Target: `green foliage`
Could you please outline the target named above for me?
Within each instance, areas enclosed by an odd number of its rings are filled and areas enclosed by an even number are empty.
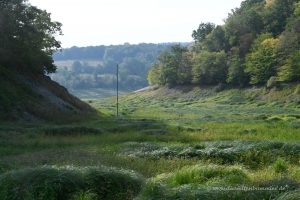
[[[204,51],[199,54],[196,55],[193,59],[193,83],[200,84],[208,85],[212,85],[226,82],[227,67],[226,60],[226,55],[224,51],[220,52],[210,52]]]
[[[246,72],[250,73],[251,79],[250,83],[253,84],[266,84],[270,77],[276,75],[276,69],[277,63],[276,56],[277,58],[276,52],[276,48],[278,41],[278,39],[270,38],[270,36],[268,35],[261,35],[255,42],[252,47],[252,48],[251,52],[247,55],[245,64],[246,66]]]
[[[180,64],[175,62],[180,60],[180,58],[177,61],[176,53],[176,47],[174,48],[172,48],[172,52],[166,52],[160,56],[159,61],[161,63],[160,67],[161,73],[161,79],[162,85],[165,85],[172,86],[176,85],[177,79],[178,73],[177,75],[178,64]]]
[[[14,1],[5,0],[0,2],[0,23],[1,28],[0,31],[0,42],[1,46],[0,57],[0,64],[8,68],[16,68],[24,71],[42,74],[55,72],[56,66],[53,64],[52,53],[60,47],[60,43],[53,37],[57,34],[61,34],[61,24],[57,22],[53,22],[50,17],[50,14],[31,5],[25,0],[12,0]]]
[[[148,76],[148,80],[149,80],[151,84],[155,84],[173,86],[178,85],[189,84],[191,81],[191,73],[190,54],[188,54],[188,49],[179,45],[176,45],[171,47],[171,51],[167,51],[162,54],[161,55],[158,60],[158,63],[154,65]]]
[[[278,75],[280,81],[289,82],[291,82],[299,80],[300,76],[300,51],[297,51],[288,58],[283,66],[281,66],[279,70]]]
[[[266,8],[264,14],[264,19],[265,29],[266,31],[271,33],[276,36],[283,32],[285,29],[287,22],[289,18],[293,13],[295,2],[295,0],[273,0]]]
[[[160,78],[161,73],[160,70],[160,66],[157,64],[156,64],[152,66],[148,73],[148,78],[147,78],[150,85],[156,85],[156,84],[160,85],[162,84]]]
[[[248,81],[249,78],[244,69],[244,66],[242,60],[239,58],[240,57],[235,55],[230,58],[229,63],[228,72],[227,83],[234,85],[241,86],[243,86],[247,85]]]
[[[201,42],[206,39],[206,36],[210,34],[215,28],[215,24],[211,23],[201,23],[198,28],[197,30],[194,30],[192,36],[196,42]]]
[[[278,55],[278,60],[279,60],[281,65],[283,65],[285,64],[287,59],[293,55],[299,49],[300,45],[300,39],[299,35],[296,30],[292,30],[290,31],[286,31],[284,32],[280,35],[278,45],[276,50]]]
[[[226,83],[232,86],[244,87],[250,84],[255,85],[264,85],[272,77],[277,77],[278,80],[284,82],[295,82],[298,78],[298,57],[297,53],[300,48],[299,26],[300,24],[300,5],[298,1],[290,0],[246,0],[242,2],[240,7],[232,10],[225,22],[224,26],[216,26],[210,23],[201,23],[198,29],[193,31],[193,37],[195,42],[190,51],[193,56],[186,60],[186,65],[193,64],[191,74],[188,66],[187,68],[188,73],[184,77],[192,76],[192,83],[207,85],[216,85],[220,83]],[[172,63],[169,63],[168,72],[169,76],[176,73],[172,68]],[[156,77],[160,77],[162,71],[156,70]],[[220,52],[224,52],[222,56],[217,56]],[[162,81],[160,85],[166,85],[166,82]],[[216,57],[222,57],[221,62]],[[184,81],[181,85],[188,83]],[[174,81],[177,78],[175,74]]]
[[[224,50],[227,51],[229,45],[227,40],[226,37],[224,28],[221,26],[216,26],[214,30],[208,35],[207,36],[205,40],[204,39],[201,45],[204,47],[202,49],[210,51],[216,51],[216,52]]]
[[[228,40],[231,47],[236,47],[239,49],[239,53],[242,57],[248,52],[254,39],[255,39],[256,34],[259,34],[263,28],[263,24],[262,19],[259,8],[262,6],[263,0],[254,1],[252,0],[248,0],[241,3],[241,7],[233,11],[226,20],[225,27],[226,36]]]

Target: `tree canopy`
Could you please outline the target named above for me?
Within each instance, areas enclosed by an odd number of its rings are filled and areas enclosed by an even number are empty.
[[[45,11],[31,5],[25,0],[0,0],[0,65],[4,67],[18,69],[27,72],[44,74],[42,73],[50,73],[55,72],[56,68],[53,61],[52,56],[53,52],[60,48],[60,42],[56,40],[55,35],[62,34],[61,29],[61,24],[58,22],[53,22],[51,19],[51,15]]]
[[[151,84],[170,85],[172,86],[185,84],[208,85],[229,84],[227,85],[242,87],[249,85],[264,85],[274,81],[285,82],[289,82],[300,81],[300,18],[300,5],[299,0],[244,0],[239,8],[234,9],[229,13],[224,25],[215,25],[212,23],[200,23],[199,27],[193,31],[192,36],[195,42],[188,50],[175,55],[172,49],[170,53],[163,53],[166,59],[160,59],[149,72],[149,79]],[[179,67],[184,74],[180,75],[186,79],[183,83],[178,76],[178,71]],[[163,79],[167,73],[168,79]],[[174,61],[180,60],[179,64]]]

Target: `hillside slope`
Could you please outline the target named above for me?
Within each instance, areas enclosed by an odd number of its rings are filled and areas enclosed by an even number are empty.
[[[28,121],[32,122],[41,121],[64,122],[77,120],[85,116],[89,116],[95,114],[95,112],[90,106],[68,93],[66,89],[50,79],[48,76],[42,75],[26,75],[9,70],[4,68],[0,68],[0,121]]]
[[[124,116],[132,118],[136,118],[159,119],[161,122],[166,120],[169,122],[175,120],[175,122],[181,121],[187,124],[196,124],[206,122],[218,122],[218,126],[225,125],[230,122],[242,122],[247,124],[255,122],[266,123],[277,121],[283,122],[289,124],[286,126],[298,126],[300,117],[300,91],[300,86],[296,84],[291,84],[271,89],[267,89],[263,87],[251,87],[242,89],[234,88],[229,88],[222,90],[218,87],[213,87],[179,86],[171,88],[163,87],[154,87],[134,93],[122,96],[119,100],[119,105],[120,113]],[[101,110],[101,112],[114,114],[111,108],[115,105],[115,100],[111,98],[107,98],[100,101],[95,101],[93,106]]]

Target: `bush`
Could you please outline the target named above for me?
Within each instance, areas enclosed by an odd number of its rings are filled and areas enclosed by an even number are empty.
[[[93,195],[97,197],[92,199],[111,199],[115,200],[122,199],[131,199],[138,194],[142,187],[143,183],[143,179],[137,175],[130,172],[101,167],[90,167],[82,168],[66,167],[62,168],[52,167],[43,167],[39,168],[32,168],[9,172],[0,176],[0,199],[5,200],[29,200],[33,199],[54,200],[84,199],[91,199]]]

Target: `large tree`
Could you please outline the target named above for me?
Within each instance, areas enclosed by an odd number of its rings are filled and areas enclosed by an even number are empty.
[[[227,59],[226,54],[224,51],[218,52],[210,52],[204,51],[196,55],[193,59],[193,83],[197,84],[210,85],[214,85],[227,82],[226,81],[227,76]]]
[[[268,5],[267,3],[266,9],[264,12],[264,19],[265,27],[266,31],[271,33],[276,36],[277,36],[285,30],[287,22],[289,18],[293,13],[295,7],[295,3],[299,1],[297,0],[272,0]]]
[[[158,60],[157,64],[153,65],[153,67],[149,72],[148,77],[149,82],[150,80],[150,84],[156,84],[172,86],[184,84],[189,84],[191,81],[191,70],[190,56],[192,56],[188,53],[188,49],[179,45],[174,45],[176,46],[172,46],[170,51],[166,51],[162,53]]]
[[[276,48],[279,40],[277,39],[271,38],[273,37],[269,34],[263,34],[257,38],[252,47],[252,48],[251,52],[247,55],[245,64],[246,66],[246,72],[248,72],[251,78],[251,79],[250,83],[253,84],[258,85],[267,83],[270,77],[275,76],[278,62],[276,52]]]
[[[201,23],[198,28],[198,29],[193,31],[192,36],[196,43],[197,42],[201,42],[205,39],[207,35],[211,33],[215,28],[215,24],[211,23]]]
[[[286,61],[284,65],[279,68],[278,77],[279,80],[282,81],[286,82],[299,81],[300,77],[300,51],[296,51],[294,54],[290,55],[290,56]]]
[[[60,42],[54,37],[61,33],[61,24],[57,22],[53,22],[51,19],[50,14],[31,5],[25,0],[0,0],[0,65],[9,68],[14,68],[26,72],[37,73],[41,74],[55,72],[56,68],[52,58],[52,53],[60,47]]]

